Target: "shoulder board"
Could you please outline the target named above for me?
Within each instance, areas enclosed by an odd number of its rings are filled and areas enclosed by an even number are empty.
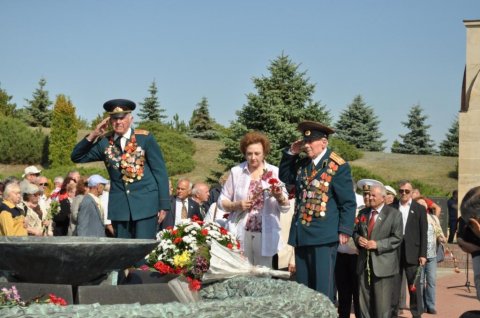
[[[346,163],[344,159],[334,152],[331,152],[330,156],[330,160],[331,159],[337,163],[338,165],[342,165]]]
[[[135,134],[144,135],[148,135],[149,133],[149,131],[140,129],[134,131]]]

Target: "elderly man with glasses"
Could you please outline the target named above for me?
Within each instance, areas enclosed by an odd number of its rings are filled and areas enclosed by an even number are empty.
[[[393,297],[392,316],[398,317],[399,302],[401,287],[401,277],[405,271],[410,299],[410,310],[413,317],[420,317],[423,312],[423,294],[420,285],[420,277],[417,277],[418,267],[426,265],[427,257],[427,233],[428,227],[426,209],[412,199],[413,186],[408,180],[404,180],[399,183],[399,189],[400,199],[398,203],[391,205],[401,212],[403,221],[403,230],[404,238],[400,250],[400,271],[397,277],[397,287],[394,291]]]
[[[110,116],[102,120],[90,134],[76,145],[71,155],[72,161],[78,163],[97,161],[104,161],[109,174],[111,185],[109,194],[108,217],[112,222],[116,237],[121,238],[143,238],[154,239],[156,234],[157,221],[162,221],[170,207],[168,179],[167,170],[160,147],[152,134],[147,130],[132,129],[133,117],[131,113],[135,108],[135,103],[125,99],[116,99],[105,102],[103,106]],[[110,123],[114,130],[106,132]]]

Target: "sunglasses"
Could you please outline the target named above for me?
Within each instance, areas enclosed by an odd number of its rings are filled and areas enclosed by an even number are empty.
[[[399,193],[402,194],[410,194],[411,190],[405,189],[399,189]]]
[[[48,186],[48,183],[39,183],[39,186]]]

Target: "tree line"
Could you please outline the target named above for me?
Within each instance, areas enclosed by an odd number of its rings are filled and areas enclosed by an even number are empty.
[[[368,151],[385,151],[385,141],[379,127],[380,121],[371,106],[366,103],[361,95],[355,96],[352,101],[341,113],[337,122],[333,123],[331,114],[327,107],[314,99],[315,85],[311,83],[306,71],[301,71],[298,64],[282,53],[272,61],[268,67],[268,75],[253,78],[255,92],[247,93],[247,102],[236,113],[236,117],[227,128],[219,124],[210,116],[208,99],[204,96],[195,107],[187,124],[176,113],[171,121],[167,121],[166,110],[161,107],[158,96],[158,89],[154,79],[148,88],[148,94],[141,103],[138,115],[143,123],[163,125],[190,137],[206,139],[222,139],[224,146],[217,160],[227,168],[243,159],[238,149],[238,141],[244,133],[250,130],[260,130],[268,135],[272,144],[272,152],[269,159],[274,164],[278,163],[282,149],[299,137],[296,127],[301,120],[315,120],[336,128],[336,133],[332,144],[348,153],[348,144],[361,150]],[[12,98],[0,85],[0,116],[15,118],[32,127],[44,127],[61,130],[65,134],[76,134],[77,129],[91,129],[108,114],[100,114],[90,122],[75,115],[75,109],[69,98],[62,94],[58,95],[54,104],[49,98],[45,78],[40,78],[39,86],[33,93],[31,99],[25,99],[26,105],[21,109],[11,102]],[[407,120],[401,123],[409,130],[405,135],[400,134],[391,147],[391,152],[409,154],[439,154],[445,156],[458,156],[458,118],[453,120],[444,140],[440,143],[438,152],[427,130],[431,127],[426,123],[427,117],[420,105],[413,105],[407,116]],[[50,143],[66,146],[69,152],[73,146],[61,139],[56,141],[52,136]],[[63,161],[64,154],[49,154],[49,162]],[[70,113],[68,121],[62,118],[59,114]],[[68,132],[75,129],[75,133]]]

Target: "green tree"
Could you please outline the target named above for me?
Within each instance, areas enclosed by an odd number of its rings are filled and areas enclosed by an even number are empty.
[[[255,77],[253,81],[256,91],[247,95],[247,104],[243,106],[241,110],[237,111],[237,120],[232,123],[229,133],[224,140],[225,144],[217,160],[228,168],[243,161],[243,156],[240,152],[238,142],[245,133],[250,130],[256,130],[264,132],[269,137],[271,144],[271,151],[267,160],[273,164],[278,165],[281,157],[281,150],[285,147],[289,146],[292,141],[299,137],[296,125],[303,120],[314,120],[329,125],[332,120],[328,110],[318,102],[313,100],[315,85],[310,83],[305,71],[299,71],[299,64],[295,64],[290,58],[283,54],[272,61],[268,69],[270,73],[269,76]]]
[[[1,115],[9,117],[13,117],[16,111],[16,104],[11,102],[11,101],[13,97],[14,96],[8,95],[7,91],[3,89],[0,86],[0,115]]]
[[[435,153],[434,147],[434,143],[431,139],[428,130],[431,126],[424,123],[428,116],[422,114],[423,111],[420,105],[414,105],[411,109],[406,122],[401,123],[410,130],[406,135],[399,135],[403,140],[403,142],[395,140],[392,146],[391,150],[393,153],[416,154],[431,154]]]
[[[214,122],[211,118],[209,112],[209,108],[208,101],[206,97],[202,97],[201,101],[197,104],[192,114],[189,124],[189,135],[195,138],[206,139],[218,139],[218,134],[213,130]]]
[[[458,116],[454,121],[449,129],[448,133],[446,135],[446,140],[442,141],[439,147],[440,149],[440,154],[443,156],[458,156],[459,142],[459,123]]]
[[[39,82],[39,87],[34,92],[31,100],[25,99],[28,105],[25,108],[28,115],[26,119],[28,124],[33,127],[50,127],[52,116],[52,111],[48,108],[52,105],[52,101],[50,101],[48,91],[44,89],[47,82],[44,78],[41,78]]]
[[[385,140],[382,140],[382,134],[379,130],[379,121],[372,107],[366,105],[361,95],[357,95],[354,99],[340,115],[340,117],[336,125],[336,132],[335,137],[339,139],[344,140],[356,146],[357,148],[369,151],[383,151]]]
[[[151,96],[146,97],[143,103],[140,103],[141,107],[140,111],[139,116],[142,120],[142,121],[163,122],[163,119],[165,119],[168,117],[164,114],[166,110],[161,108],[158,100],[157,95],[158,90],[155,81],[153,81],[150,86],[148,90]]]
[[[171,122],[167,125],[177,131],[182,133],[186,133],[188,131],[188,127],[185,121],[179,119],[179,115],[176,113],[173,117],[173,121],[169,121]]]
[[[64,95],[58,95],[54,106],[52,120],[52,124],[50,136],[49,151],[49,160],[51,168],[57,168],[63,166],[69,166],[73,164],[70,159],[70,154],[76,143],[77,135],[77,118],[75,112],[75,108],[70,100]]]

